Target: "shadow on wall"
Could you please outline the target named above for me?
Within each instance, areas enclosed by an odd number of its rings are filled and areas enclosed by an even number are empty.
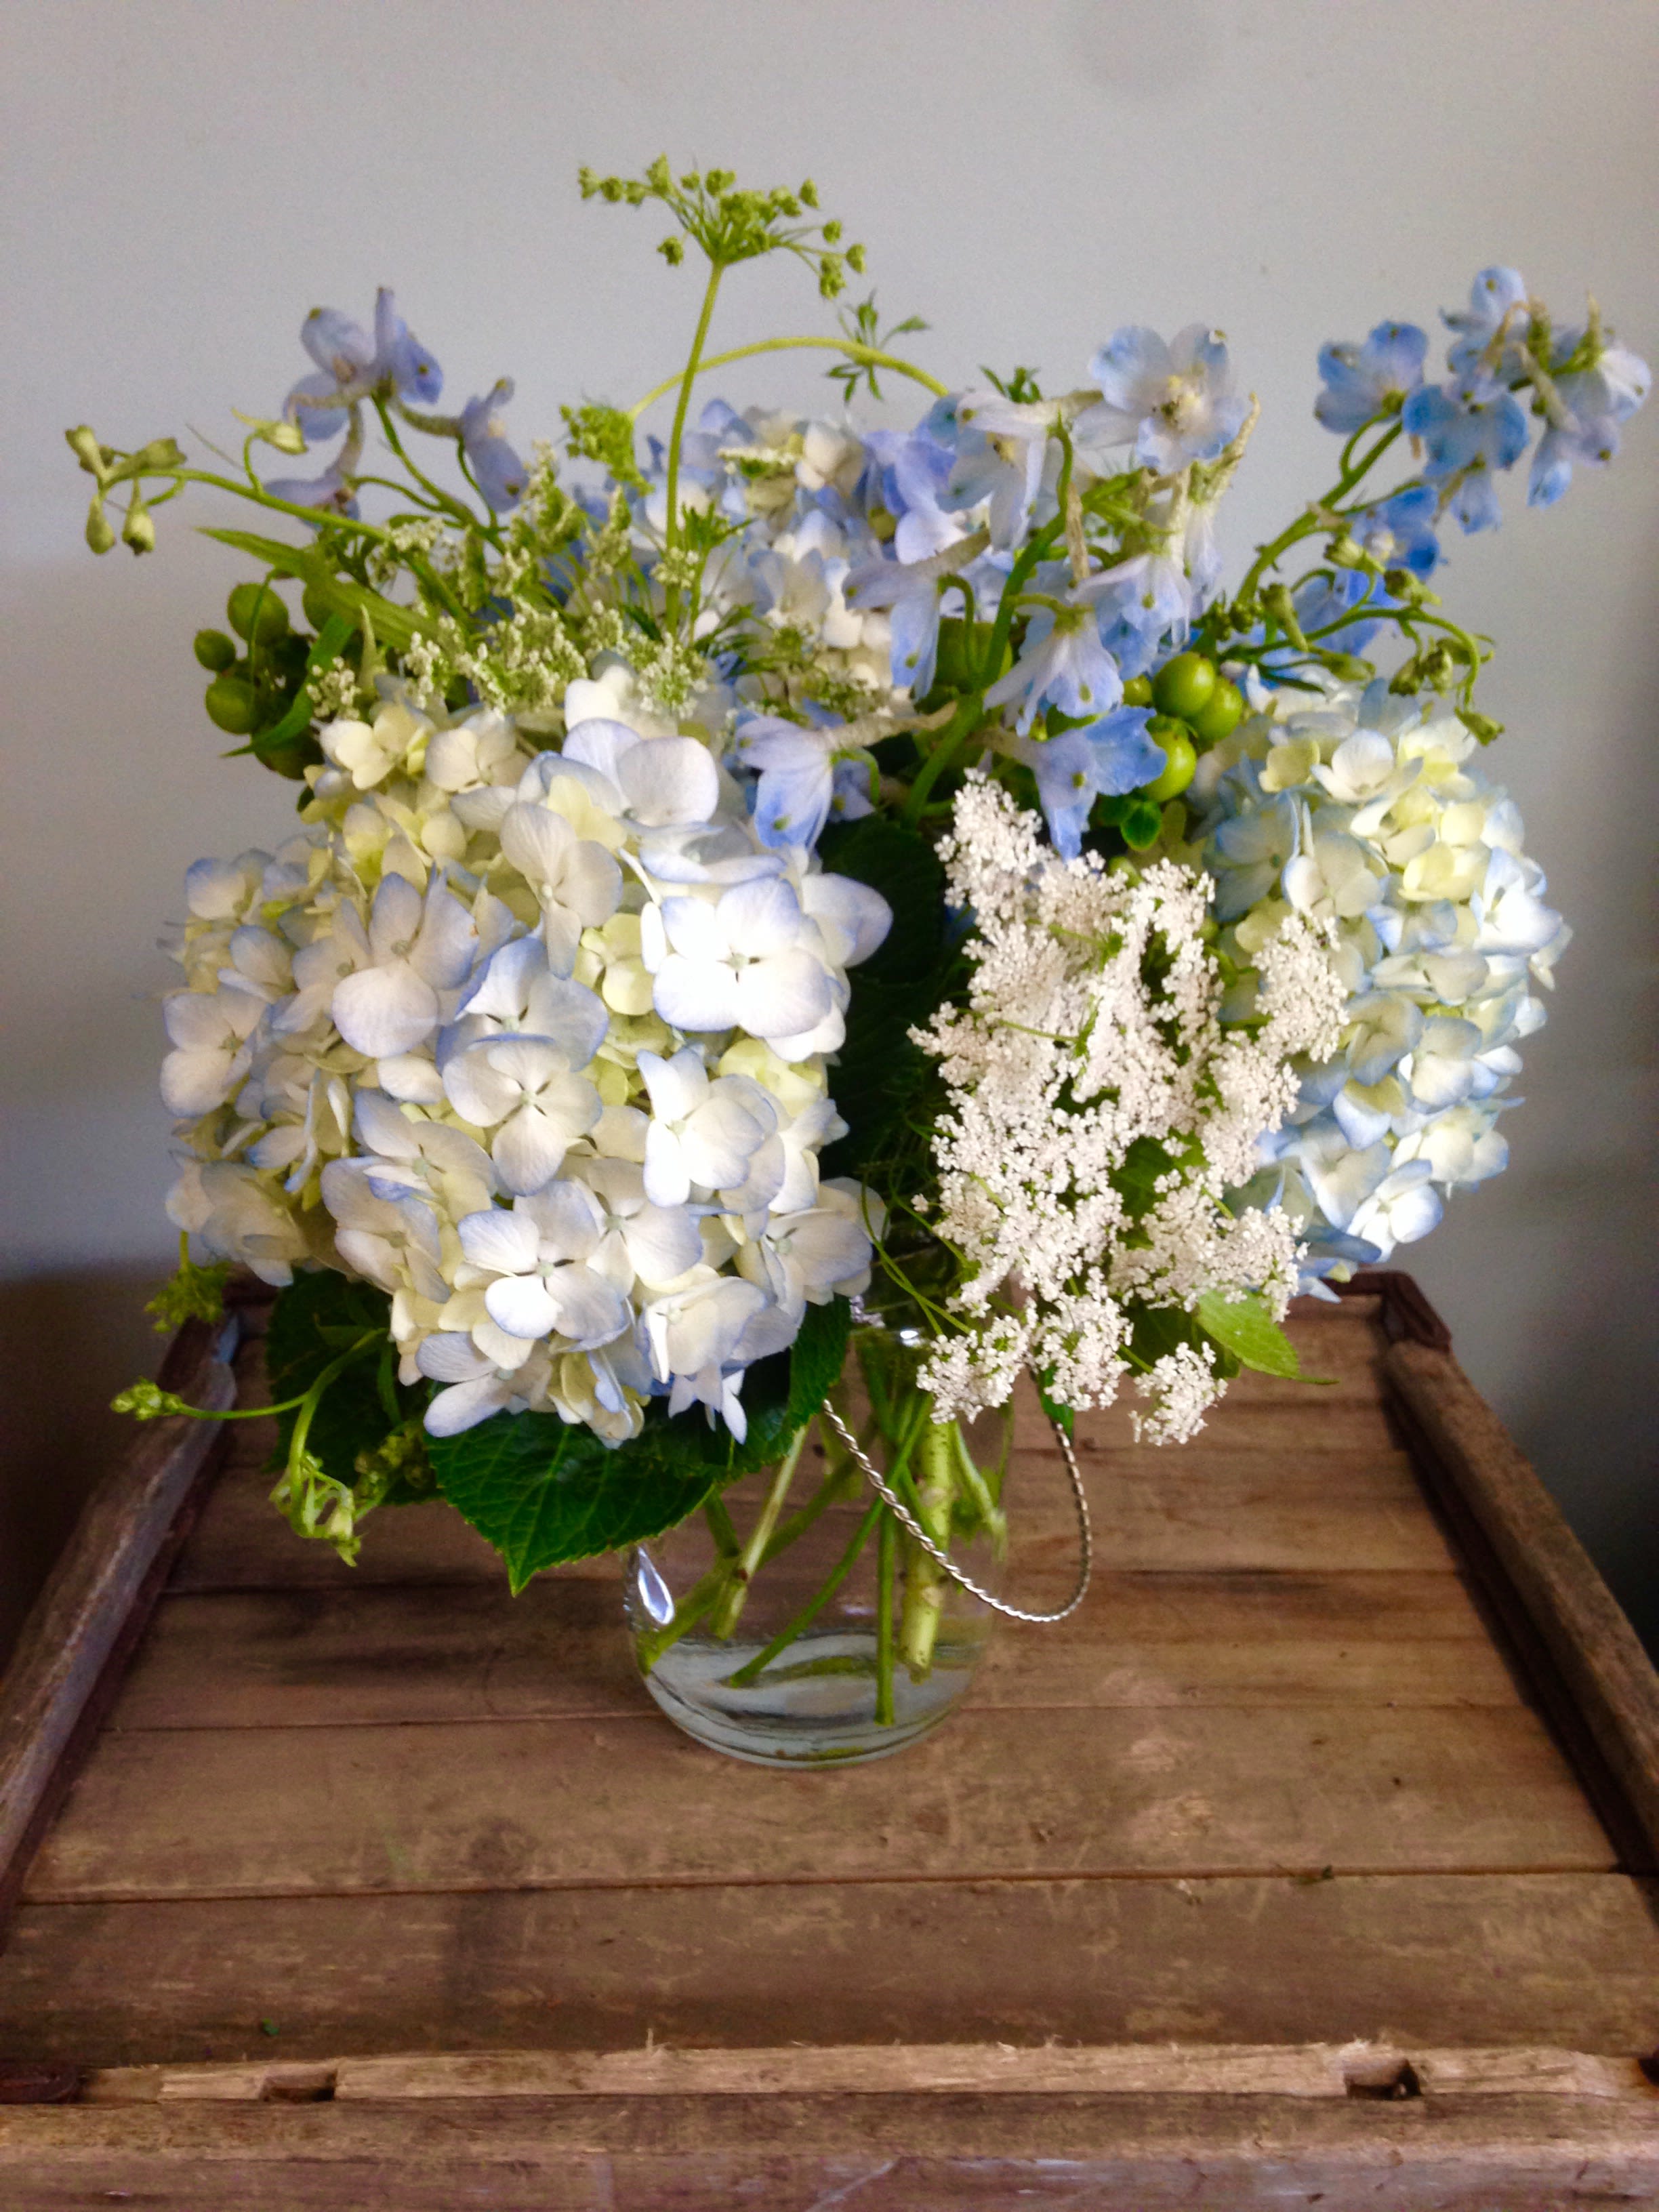
[[[163,1345],[142,1307],[167,1272],[165,1266],[83,1269],[70,1273],[33,1276],[0,1284],[0,1404],[5,1410],[0,1443],[0,1666],[9,1657],[25,1617],[92,1489],[131,1439],[133,1424],[109,1410],[109,1401],[124,1385],[155,1371]]]

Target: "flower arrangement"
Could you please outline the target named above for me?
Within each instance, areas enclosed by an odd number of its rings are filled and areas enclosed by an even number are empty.
[[[161,439],[131,453],[69,434],[94,484],[88,542],[151,549],[157,507],[194,483],[238,495],[289,532],[210,531],[258,569],[196,641],[211,721],[298,789],[300,826],[282,848],[191,869],[161,1083],[183,1158],[169,1204],[185,1249],[161,1319],[210,1310],[232,1265],[279,1287],[269,1358],[283,1429],[277,1499],[298,1528],[354,1555],[372,1508],[440,1492],[503,1552],[512,1579],[709,1514],[719,1555],[702,1607],[730,1625],[778,1527],[786,1478],[757,1549],[720,1529],[724,1485],[794,1461],[854,1340],[884,1316],[916,1351],[901,1380],[865,1358],[892,1483],[943,1535],[995,1519],[995,1488],[948,1439],[1031,1371],[1055,1419],[1133,1389],[1151,1440],[1189,1437],[1241,1364],[1295,1373],[1280,1323],[1289,1298],[1432,1228],[1447,1194],[1502,1169],[1504,1096],[1565,937],[1512,806],[1476,763],[1498,730],[1474,705],[1488,647],[1442,609],[1441,532],[1497,524],[1499,482],[1531,447],[1531,504],[1610,458],[1650,380],[1598,315],[1563,327],[1507,269],[1479,276],[1436,382],[1423,330],[1394,321],[1321,354],[1318,419],[1343,440],[1335,478],[1223,590],[1214,520],[1257,420],[1217,331],[1120,328],[1061,392],[1024,368],[953,388],[905,358],[867,298],[829,332],[709,349],[727,275],[763,254],[794,256],[833,301],[865,264],[807,185],[769,193],[657,161],[639,179],[581,177],[584,196],[666,214],[665,260],[707,270],[686,363],[632,407],[566,407],[563,453],[508,442],[507,380],[444,415],[440,369],[382,291],[371,330],[319,308],[301,332],[314,367],[219,470]],[[840,407],[805,418],[699,400],[706,374],[786,348],[828,351]],[[911,430],[855,428],[854,404],[887,379],[923,386],[927,410]],[[311,474],[263,478],[258,449],[313,457]],[[141,1414],[180,1408],[144,1385],[123,1400]]]

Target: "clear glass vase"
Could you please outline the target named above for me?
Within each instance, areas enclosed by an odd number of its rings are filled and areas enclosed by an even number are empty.
[[[995,1614],[945,1574],[882,1502],[827,1419],[820,1413],[780,1464],[733,1481],[683,1524],[629,1553],[625,1589],[628,1618],[645,1685],[667,1716],[702,1744],[750,1762],[784,1765],[857,1762],[896,1752],[934,1728],[964,1697]],[[1004,1498],[1012,1439],[1011,1408],[960,1423],[937,1423],[915,1376],[927,1345],[917,1331],[861,1318],[830,1403],[915,1516],[973,1580],[999,1595],[1006,1558]]]

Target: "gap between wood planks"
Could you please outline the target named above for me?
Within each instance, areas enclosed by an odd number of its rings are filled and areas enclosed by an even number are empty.
[[[943,2094],[1221,2095],[1392,2100],[1476,2094],[1626,2100],[1659,2111],[1659,2091],[1638,2057],[1536,2048],[1419,2049],[1361,2041],[1341,2045],[878,2045],[690,2050],[652,2045],[615,2051],[393,2055],[325,2061],[259,2061],[188,2067],[131,2067],[94,2070],[81,2081],[79,2103],[405,2101],[427,2099]]]

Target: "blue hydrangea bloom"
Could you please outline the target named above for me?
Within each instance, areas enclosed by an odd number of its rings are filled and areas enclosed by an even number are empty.
[[[1318,359],[1319,373],[1326,386],[1315,402],[1316,417],[1329,430],[1349,434],[1404,401],[1422,385],[1427,334],[1413,325],[1389,321],[1376,325],[1363,344],[1334,341],[1322,348]]]

